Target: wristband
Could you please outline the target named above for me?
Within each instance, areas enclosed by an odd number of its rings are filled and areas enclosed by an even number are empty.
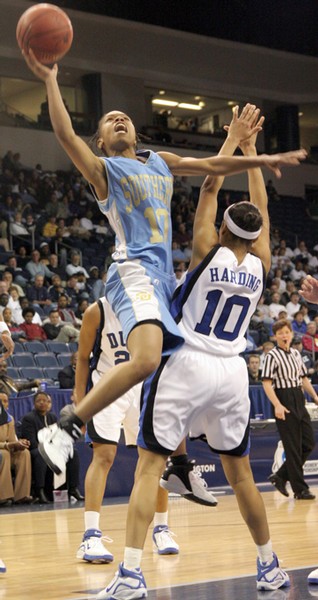
[[[11,334],[6,324],[2,321],[0,321],[0,335],[5,332],[9,333],[9,334],[11,338]]]

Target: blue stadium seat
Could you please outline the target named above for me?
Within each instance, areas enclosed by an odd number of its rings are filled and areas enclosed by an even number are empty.
[[[34,358],[32,353],[22,352],[24,353],[14,353],[11,358],[12,362],[12,366],[19,368],[24,367],[35,367],[36,365]]]
[[[67,352],[69,353],[61,353],[57,355],[57,359],[59,366],[60,364],[60,369],[70,365],[71,363],[71,353]]]
[[[7,375],[13,379],[15,380],[21,378],[21,376],[18,369],[15,367],[8,366],[7,369]]]
[[[21,367],[23,368],[19,369],[21,376],[25,379],[31,380],[34,379],[45,379],[45,377],[41,368],[37,367]]]
[[[28,352],[35,354],[42,352],[46,352],[47,348],[45,343],[40,341],[31,341],[27,342],[24,342],[24,349]]]
[[[50,379],[54,381],[54,382],[58,382],[58,374],[61,369],[61,367],[46,367],[48,368],[43,368],[43,372],[45,379]]]
[[[24,344],[21,342],[15,342],[15,350],[14,348],[15,353],[23,353],[25,351]]]
[[[72,341],[74,342],[69,342],[68,347],[69,345],[69,351],[72,353],[77,352],[78,348],[78,342]]]
[[[44,353],[39,353],[34,355],[35,365],[41,367],[41,368],[54,367],[58,367],[59,365],[56,356],[53,352],[42,352]]]
[[[67,343],[59,342],[53,340],[49,340],[45,342],[46,347],[46,351],[52,352],[56,354],[65,353],[69,353],[70,351],[69,346]]]

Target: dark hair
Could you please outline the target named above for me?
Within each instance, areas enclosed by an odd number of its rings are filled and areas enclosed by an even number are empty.
[[[234,223],[239,227],[246,231],[253,232],[257,231],[261,228],[263,223],[263,219],[261,214],[258,208],[249,201],[243,201],[232,205],[229,210],[229,214]]]
[[[272,330],[274,334],[281,329],[286,326],[291,331],[293,331],[292,328],[290,321],[287,319],[280,319],[272,325]]]
[[[34,317],[35,313],[35,309],[31,306],[28,306],[26,307],[22,310],[22,315],[24,318],[27,313],[32,313]]]
[[[43,395],[47,397],[48,400],[50,400],[50,398],[49,394],[48,394],[44,391],[37,391],[34,396],[33,400],[35,403],[35,401],[39,395]]]

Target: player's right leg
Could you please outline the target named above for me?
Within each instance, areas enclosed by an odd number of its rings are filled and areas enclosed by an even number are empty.
[[[107,563],[112,562],[114,557],[110,551],[104,546],[102,532],[100,528],[100,510],[103,499],[109,471],[115,459],[117,447],[115,443],[109,444],[103,444],[93,443],[93,457],[91,463],[88,468],[85,479],[85,508],[84,519],[85,529],[82,541],[76,554],[77,558],[94,563]],[[104,538],[106,542],[109,538]]]

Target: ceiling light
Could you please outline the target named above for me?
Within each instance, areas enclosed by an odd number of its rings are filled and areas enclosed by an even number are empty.
[[[201,100],[201,97],[200,96],[196,96],[193,98],[197,101]]]
[[[229,101],[227,102],[228,106],[234,106],[236,103],[233,101]]]
[[[178,106],[178,108],[180,108],[192,110],[201,110],[202,107],[201,106],[197,104],[183,103],[179,103]]]
[[[161,98],[155,98],[153,99],[152,100],[152,104],[157,105],[167,106],[176,107],[178,104],[178,102],[169,100],[165,100]]]
[[[205,102],[201,101],[200,100],[199,105],[201,108],[202,108],[206,106]]]
[[[165,90],[159,90],[159,95],[165,95]]]
[[[298,112],[298,116],[301,117],[302,117],[304,113],[302,112]]]

